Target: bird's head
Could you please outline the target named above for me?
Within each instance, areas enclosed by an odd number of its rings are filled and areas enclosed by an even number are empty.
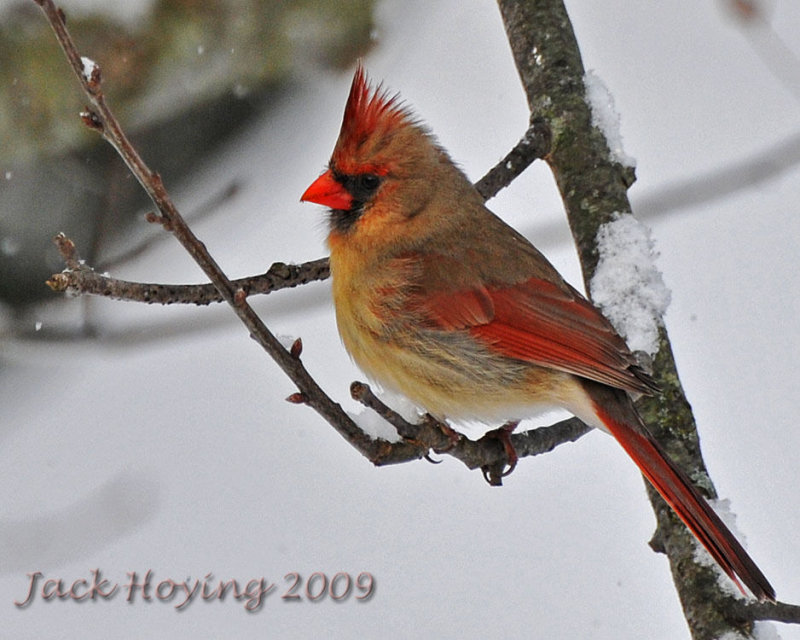
[[[398,95],[390,95],[382,86],[372,87],[360,63],[355,73],[346,105],[341,130],[326,171],[315,180],[302,195],[301,200],[317,203],[330,208],[330,241],[358,236],[362,240],[393,237],[397,240],[400,225],[404,225],[403,235],[414,235],[407,223],[425,211],[443,211],[442,207],[430,207],[434,200],[448,194],[441,187],[461,180],[469,184],[431,134],[400,100]]]

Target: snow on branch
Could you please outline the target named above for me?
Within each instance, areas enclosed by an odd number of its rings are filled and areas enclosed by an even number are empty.
[[[659,331],[663,316],[670,302],[671,294],[663,281],[662,275],[655,265],[656,254],[649,229],[630,214],[617,214],[616,218],[600,227],[597,236],[597,248],[599,259],[590,287],[592,299],[600,308],[616,329],[626,340],[630,348],[635,351],[643,351],[652,356],[658,351]]]
[[[619,163],[627,167],[635,167],[635,159],[627,154],[624,150],[620,128],[620,116],[616,110],[614,100],[612,95],[603,81],[593,70],[589,70],[584,76],[586,99],[590,107],[592,118],[592,125],[600,129],[606,139],[609,148],[611,160]]]

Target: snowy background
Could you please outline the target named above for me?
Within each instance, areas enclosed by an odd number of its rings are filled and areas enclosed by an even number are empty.
[[[365,637],[675,639],[688,637],[666,560],[646,546],[655,524],[639,473],[612,439],[597,432],[544,457],[525,460],[499,490],[451,459],[374,469],[311,410],[283,402],[294,389],[226,308],[176,309],[92,300],[90,314],[102,333],[96,340],[67,342],[19,339],[0,344],[0,493],[0,609],[7,638]],[[796,424],[800,351],[798,244],[800,236],[800,89],[797,63],[800,4],[775,0],[772,31],[743,29],[719,2],[567,2],[586,65],[606,82],[621,114],[625,151],[636,159],[638,179],[630,193],[636,213],[653,229],[664,279],[673,292],[667,322],[683,382],[699,424],[705,458],[721,496],[730,499],[749,549],[784,601],[800,602],[800,432]],[[474,180],[478,178],[514,145],[526,127],[527,110],[497,8],[487,0],[385,2],[379,10],[379,44],[365,62],[371,76],[400,91]],[[315,77],[309,72],[289,99],[197,172],[196,181],[173,194],[182,210],[190,210],[235,178],[244,190],[194,229],[231,277],[261,272],[274,260],[301,261],[324,255],[322,208],[298,203],[299,196],[325,165],[338,131],[351,74]],[[122,587],[131,571],[160,580],[267,580],[277,585],[256,613],[245,612],[244,601],[197,601],[176,612],[175,601],[49,601],[18,609],[33,571],[71,583],[96,569]],[[276,333],[304,337],[304,362],[326,390],[354,411],[347,385],[360,377],[336,337],[328,282],[255,300],[255,306]],[[580,286],[578,266],[557,194],[545,167],[537,165],[491,203],[491,208],[538,244],[570,281]],[[374,574],[377,589],[369,602],[284,602],[285,573]],[[151,281],[202,281],[202,277],[175,242],[163,242],[114,276]],[[774,626],[783,639],[800,638],[800,627]],[[775,34],[795,49],[793,55],[775,45]],[[84,302],[72,301],[71,311],[77,318]]]

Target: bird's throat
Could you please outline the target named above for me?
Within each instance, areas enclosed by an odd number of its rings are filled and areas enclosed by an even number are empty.
[[[343,235],[348,234],[363,213],[363,204],[354,202],[352,207],[346,210],[342,209],[329,209],[329,224],[331,230]]]

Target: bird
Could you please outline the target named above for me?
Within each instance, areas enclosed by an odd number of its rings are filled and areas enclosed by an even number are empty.
[[[332,293],[338,330],[346,351],[369,378],[398,393],[440,420],[511,424],[548,408],[564,408],[589,425],[610,433],[727,575],[745,593],[742,582],[758,600],[776,600],[773,587],[730,530],[648,430],[633,404],[636,396],[657,393],[659,388],[603,314],[568,282],[527,239],[488,209],[478,191],[409,106],[381,85],[373,85],[359,61],[347,99],[340,132],[326,169],[307,188],[300,199],[327,207]]]

